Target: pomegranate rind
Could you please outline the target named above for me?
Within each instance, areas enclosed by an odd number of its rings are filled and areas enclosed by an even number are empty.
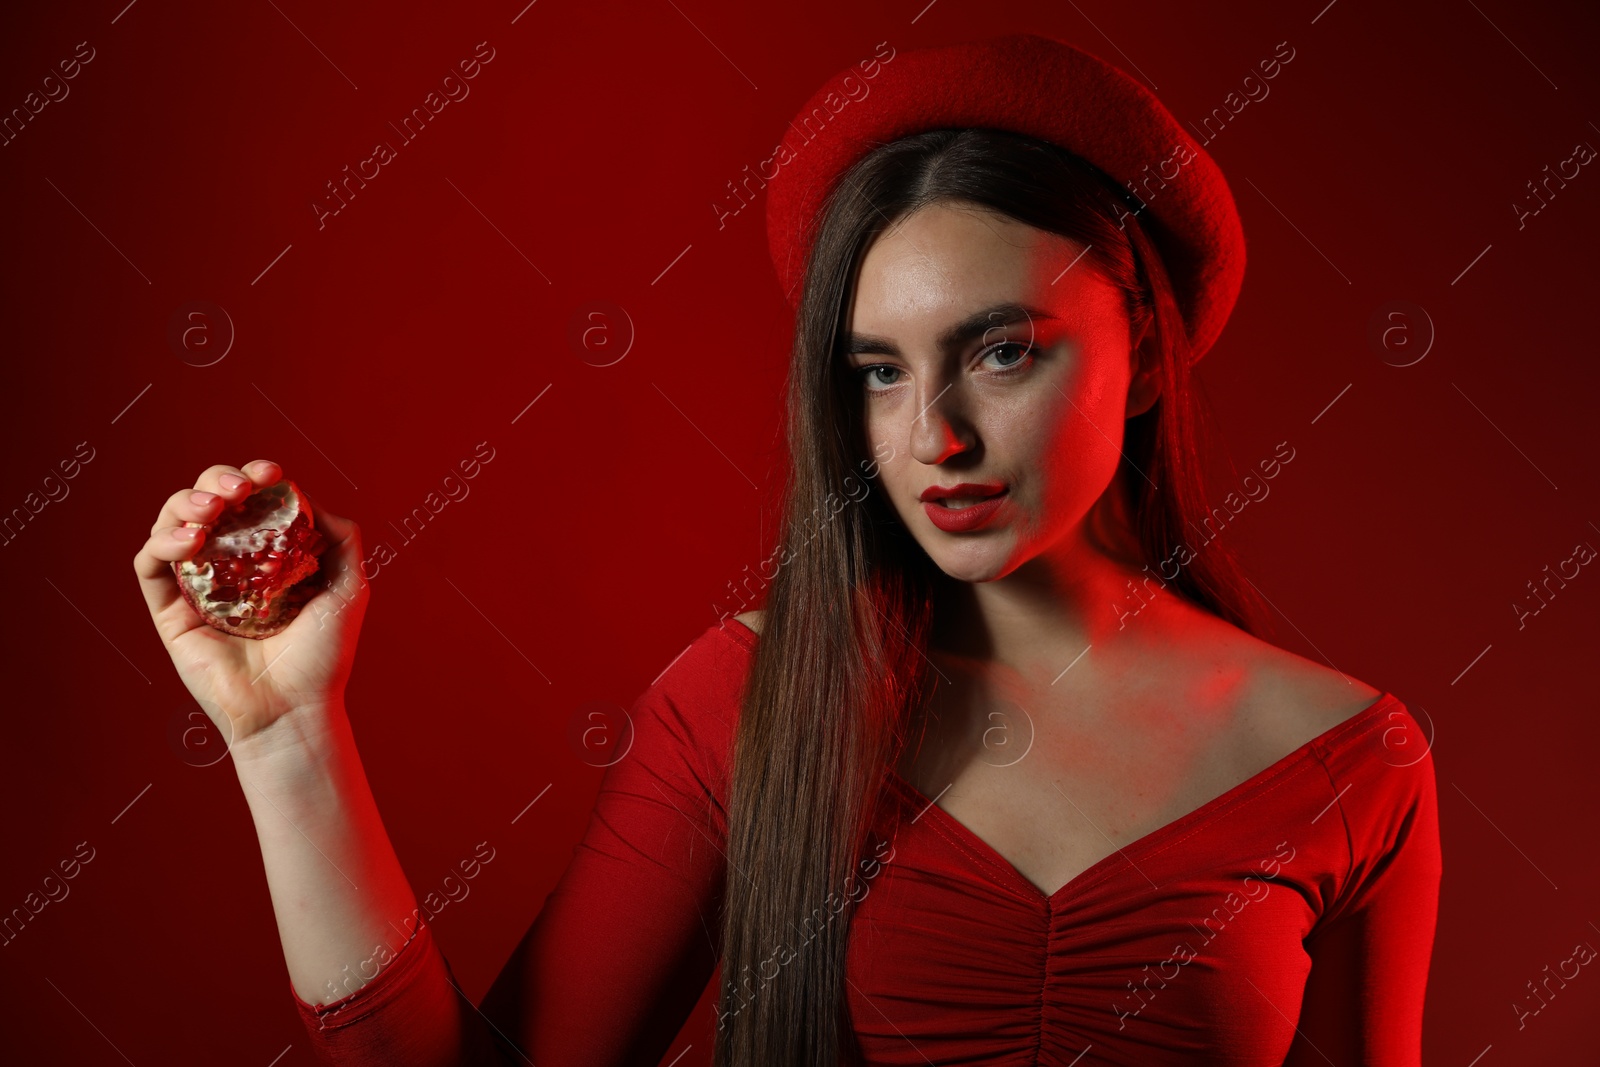
[[[270,637],[286,628],[321,587],[319,558],[326,542],[316,527],[309,502],[294,483],[286,479],[258,490],[237,503],[226,505],[192,558],[173,562],[178,588],[205,624],[230,635],[254,639]]]

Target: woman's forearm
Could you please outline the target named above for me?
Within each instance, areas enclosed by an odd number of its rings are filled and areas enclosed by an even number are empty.
[[[416,928],[415,898],[384,828],[357,751],[346,710],[342,704],[294,711],[232,749],[231,755],[254,820],[290,979],[296,993],[309,1004],[329,1003],[357,990],[387,965]]]

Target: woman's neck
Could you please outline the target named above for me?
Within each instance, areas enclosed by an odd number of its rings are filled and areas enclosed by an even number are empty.
[[[1131,522],[1125,491],[1114,482],[1076,528],[1002,578],[984,582],[967,582],[936,574],[931,648],[968,661],[1009,667],[1030,678],[1049,668],[1062,672],[1079,653],[1095,648],[1101,661],[1114,657],[1128,663],[1169,646],[1178,635],[1219,622],[1202,609],[1167,590],[1146,565]]]

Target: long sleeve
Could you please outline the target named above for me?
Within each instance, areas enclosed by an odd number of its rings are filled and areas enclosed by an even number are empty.
[[[1304,942],[1313,964],[1306,983],[1297,1033],[1284,1067],[1334,1064],[1369,1067],[1420,1067],[1423,1005],[1435,932],[1442,869],[1435,774],[1431,752],[1418,758],[1415,753],[1425,750],[1420,729],[1407,712],[1400,711],[1395,726],[1381,733],[1368,731],[1348,748],[1326,754],[1325,762],[1336,798],[1329,807],[1343,816],[1350,845],[1350,868],[1332,901]]]
[[[655,1063],[664,1055],[714,972],[720,949],[719,913],[724,882],[726,764],[747,655],[737,630],[710,627],[632,704],[632,745],[605,773],[591,818],[567,868],[479,1007],[462,995],[426,925],[369,984],[343,1000],[313,1008],[295,996],[315,1050],[325,1062],[346,1067],[536,1064],[540,1067]]]
[[[312,1050],[321,1062],[348,1067],[469,1064],[490,1067],[523,1062],[515,1053],[492,1039],[491,1030],[460,988],[432,936],[431,925],[424,923],[364,987],[337,1001],[313,1007],[290,990],[306,1027]]]

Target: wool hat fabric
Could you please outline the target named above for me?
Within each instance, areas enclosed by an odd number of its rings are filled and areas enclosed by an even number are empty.
[[[824,201],[844,172],[874,147],[914,133],[937,128],[984,127],[1012,131],[1054,143],[1094,165],[1125,190],[1123,210],[1140,224],[1157,248],[1172,283],[1195,361],[1213,345],[1238,297],[1245,267],[1245,239],[1234,198],[1218,166],[1153,94],[1121,70],[1070,44],[1029,32],[889,55],[841,70],[817,90],[792,122],[774,155],[779,170],[769,180],[767,211],[768,250],[790,305],[797,305],[806,261]]]

